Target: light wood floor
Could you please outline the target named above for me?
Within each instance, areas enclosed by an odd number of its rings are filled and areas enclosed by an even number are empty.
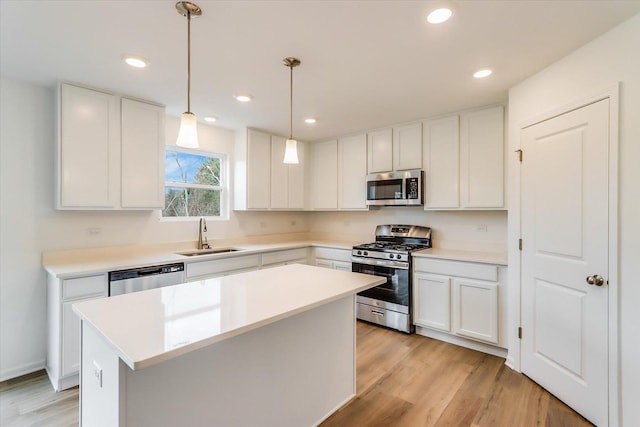
[[[322,427],[393,426],[485,426],[489,427],[564,426],[591,426],[588,422],[525,376],[516,373],[505,366],[503,359],[417,335],[407,335],[358,321],[357,330],[357,397],[323,423]],[[31,426],[64,427],[78,425],[78,387],[55,394],[45,373],[41,372],[0,384],[0,427]]]

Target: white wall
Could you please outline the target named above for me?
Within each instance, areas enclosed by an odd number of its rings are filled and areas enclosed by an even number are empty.
[[[516,86],[509,93],[509,136],[511,152],[519,147],[519,123],[583,97],[616,82],[620,81],[619,190],[619,291],[621,387],[621,424],[628,427],[640,425],[640,336],[638,332],[640,319],[640,224],[640,118],[640,14],[631,19],[549,67]],[[517,168],[511,168],[509,199],[515,203],[518,199],[517,179],[513,174]],[[517,237],[516,220],[508,230],[512,242]],[[511,280],[517,280],[516,272],[512,269]],[[517,256],[517,251],[510,247],[510,255]]]
[[[190,241],[197,241],[197,220],[183,221],[162,221],[156,211],[54,211],[54,150],[55,146],[54,113],[54,92],[50,89],[2,77],[0,91],[1,96],[0,117],[0,375],[0,381],[44,367],[46,336],[45,273],[41,265],[41,255],[44,251],[80,248]],[[308,231],[307,217],[305,213],[257,212],[232,212],[228,221],[208,221],[209,240],[257,235]],[[202,124],[199,128],[200,143],[203,149],[233,154],[234,132]],[[180,120],[167,116],[166,134],[168,143],[174,143]],[[89,235],[86,228],[98,228],[102,231],[97,235]]]

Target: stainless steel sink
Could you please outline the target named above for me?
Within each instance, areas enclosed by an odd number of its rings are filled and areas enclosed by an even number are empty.
[[[195,256],[206,255],[226,253],[239,251],[241,249],[231,248],[210,248],[212,249],[193,250],[191,251],[177,252],[177,254],[187,256]]]

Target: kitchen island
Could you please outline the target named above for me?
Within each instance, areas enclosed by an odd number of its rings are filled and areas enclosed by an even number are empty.
[[[315,426],[355,396],[355,293],[384,282],[383,278],[297,264],[289,265],[75,304],[72,309],[81,318],[81,426]]]

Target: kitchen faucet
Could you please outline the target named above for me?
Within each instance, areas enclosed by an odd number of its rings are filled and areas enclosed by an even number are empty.
[[[206,233],[207,231],[207,227],[205,218],[200,218],[199,225],[199,229],[198,242],[197,249],[210,249],[210,246],[207,241],[207,237],[205,235],[203,241],[203,232]]]

